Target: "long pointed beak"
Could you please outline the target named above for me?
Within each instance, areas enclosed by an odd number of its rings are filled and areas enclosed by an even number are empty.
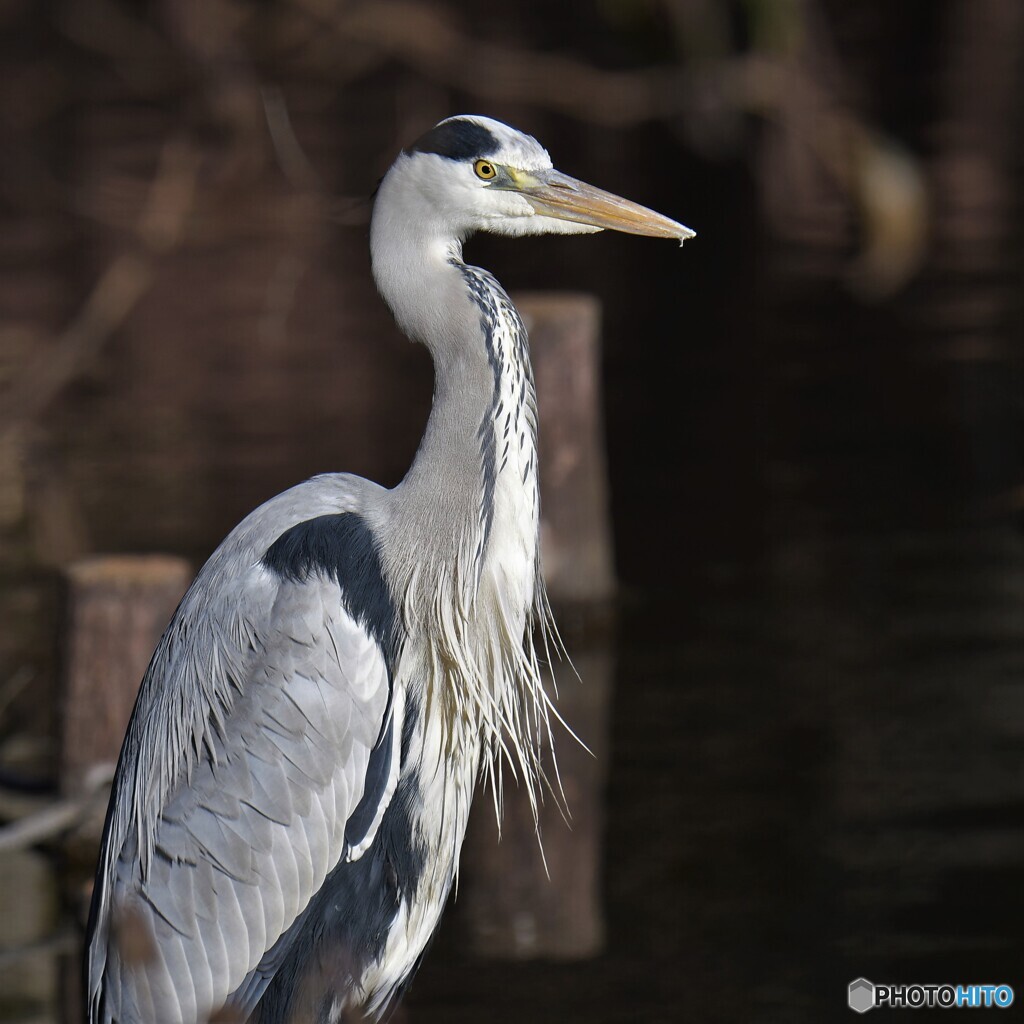
[[[516,188],[539,213],[550,217],[631,234],[679,239],[680,243],[696,235],[693,230],[654,211],[552,169],[516,175]]]

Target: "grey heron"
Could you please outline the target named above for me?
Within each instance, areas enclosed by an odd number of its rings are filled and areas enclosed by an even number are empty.
[[[385,1018],[410,978],[438,922],[454,880],[476,778],[486,772],[497,794],[504,759],[534,798],[540,784],[539,748],[550,726],[533,633],[548,616],[538,549],[537,414],[525,329],[507,294],[490,273],[462,262],[462,242],[476,230],[514,236],[614,230],[683,240],[694,233],[668,218],[559,173],[536,140],[490,118],[462,115],[442,121],[399,155],[379,187],[371,224],[372,269],[379,290],[405,334],[428,347],[436,369],[432,410],[412,467],[393,490],[345,473],[320,475],[269,500],[244,519],[212,554],[179,606],[143,678],[116,772],[94,887],[86,964],[89,1021],[170,1024],[225,1019],[265,1024]]]

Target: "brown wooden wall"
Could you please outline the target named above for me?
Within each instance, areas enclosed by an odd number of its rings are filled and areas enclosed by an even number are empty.
[[[372,289],[366,247],[368,196],[399,146],[443,115],[474,108],[535,132],[565,169],[664,210],[697,228],[699,238],[680,253],[636,239],[479,241],[468,251],[514,287],[564,287],[597,292],[605,303],[606,398],[619,571],[627,582],[653,588],[748,571],[771,538],[802,530],[860,529],[876,522],[1008,521],[1020,508],[1022,12],[1015,0],[779,4],[660,0],[604,5],[528,2],[496,8],[454,3],[200,0],[11,0],[0,9],[0,190],[0,684],[9,692],[0,721],[4,766],[37,775],[49,770],[60,569],[88,552],[165,551],[201,560],[240,516],[265,497],[314,472],[341,467],[394,483],[409,461],[430,400],[426,355],[400,338]]]

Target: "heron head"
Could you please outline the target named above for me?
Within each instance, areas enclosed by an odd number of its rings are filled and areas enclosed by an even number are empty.
[[[554,170],[549,154],[535,139],[496,120],[476,115],[459,115],[442,121],[402,152],[384,182],[390,193],[400,181],[402,191],[416,194],[418,210],[428,211],[456,238],[463,239],[477,230],[509,235],[570,234],[607,230],[683,240],[694,236],[692,229],[648,209]]]

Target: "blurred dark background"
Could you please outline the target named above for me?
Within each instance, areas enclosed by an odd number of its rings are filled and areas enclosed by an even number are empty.
[[[1024,7],[1016,0],[524,0],[508,5],[402,0],[3,0],[0,11],[0,763],[3,816],[54,786],[62,569],[88,553],[164,551],[201,562],[239,517],[273,493],[318,471],[345,468],[393,485],[413,454],[430,402],[430,361],[400,336],[374,292],[367,253],[368,197],[400,147],[452,112],[486,112],[538,136],[561,169],[665,212],[698,231],[686,249],[624,236],[471,241],[466,257],[493,270],[508,288],[589,290],[604,302],[605,418],[620,601],[604,856],[607,952],[585,963],[472,964],[443,935],[410,995],[409,1021],[819,1021],[843,1018],[849,980],[1024,983],[1024,536],[1024,303]],[[47,875],[62,857],[59,840],[17,854],[0,889],[0,1019],[55,1020],[55,956],[74,949],[77,910],[40,882],[41,924],[28,927],[8,880]]]

